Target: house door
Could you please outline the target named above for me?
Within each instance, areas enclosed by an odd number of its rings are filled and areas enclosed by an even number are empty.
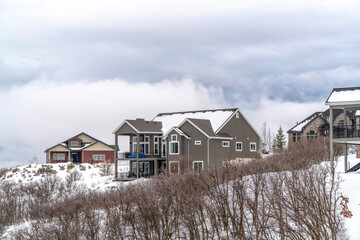
[[[71,156],[73,160],[73,163],[79,163],[79,157],[78,153],[71,153]]]

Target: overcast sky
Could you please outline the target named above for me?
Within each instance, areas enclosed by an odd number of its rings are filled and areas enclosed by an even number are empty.
[[[360,86],[360,0],[327,0],[297,1],[247,0],[198,1],[178,0],[71,0],[0,0],[0,168],[26,163],[34,156],[45,162],[44,150],[83,131],[110,144],[115,143],[111,132],[126,118],[143,117],[150,120],[159,112],[234,107],[238,107],[259,132],[263,122],[267,121],[274,133],[281,124],[286,131],[313,112],[326,109],[324,103],[333,87]]]

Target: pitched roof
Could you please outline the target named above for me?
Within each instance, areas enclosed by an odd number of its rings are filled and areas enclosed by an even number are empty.
[[[207,135],[211,137],[216,135],[212,128],[210,120],[204,119],[200,119],[188,118],[188,120],[198,127],[201,131],[202,131]]]
[[[124,124],[127,124],[135,130],[136,132],[141,133],[162,133],[161,131],[162,127],[162,123],[158,121],[145,121],[145,119],[142,119],[138,118],[135,120],[126,120],[119,125],[113,132],[114,133],[120,129]]]
[[[308,125],[314,120],[318,117],[319,117],[325,122],[327,122],[327,120],[323,117],[321,115],[322,112],[315,112],[305,119],[299,123],[298,123],[293,127],[289,130],[288,129],[288,133],[291,132],[300,132]]]
[[[323,112],[316,112],[312,114],[308,117],[302,121],[298,123],[293,127],[289,130],[286,132],[300,132],[314,120],[318,117],[322,119],[324,122],[324,124],[319,127],[325,127],[323,126],[325,123],[329,123],[330,113],[329,109],[328,109]],[[338,116],[344,112],[342,109],[333,109],[333,120],[337,118]],[[347,111],[346,113],[349,118],[351,118],[354,116],[355,112],[353,111]]]
[[[334,106],[338,105],[351,104],[360,104],[360,87],[351,87],[347,88],[335,88],[333,89],[325,103],[327,105]]]
[[[235,108],[231,108],[227,109],[219,109],[207,110],[189,111],[181,112],[159,113],[152,121],[158,121],[162,122],[162,132],[167,133],[172,127],[177,126],[181,123],[186,119],[206,119],[210,121],[211,125],[215,131],[215,132],[239,109]]]

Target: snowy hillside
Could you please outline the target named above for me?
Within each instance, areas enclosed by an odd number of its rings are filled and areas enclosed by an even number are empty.
[[[113,172],[114,165],[112,164],[104,166],[102,163],[93,165],[85,163],[86,164],[75,165],[71,163],[59,163],[57,164],[31,164],[27,165],[19,166],[12,168],[7,172],[0,176],[0,180],[6,180],[13,181],[16,183],[24,183],[38,181],[42,179],[47,176],[55,175],[64,181],[71,176],[77,185],[82,185],[90,189],[94,189],[105,190],[116,186],[119,182],[113,182],[114,177]]]
[[[344,174],[344,157],[340,157],[336,166],[336,171],[339,175],[341,177],[342,181],[340,185],[341,189],[340,189],[343,195],[349,198],[349,209],[353,214],[352,218],[347,218],[345,222],[347,230],[351,240],[360,240],[360,193],[359,189],[360,177],[360,170],[356,172]],[[355,153],[348,156],[348,161],[351,167],[357,164],[360,160],[355,157]]]

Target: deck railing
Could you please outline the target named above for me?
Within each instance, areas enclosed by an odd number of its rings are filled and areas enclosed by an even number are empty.
[[[153,153],[155,152],[151,152],[147,154],[141,153],[139,153],[139,158],[163,158],[160,153],[158,154]],[[130,159],[135,158],[130,156],[135,156],[136,159],[136,152],[135,155],[132,153],[118,153],[117,156],[118,159],[127,159],[132,160]]]
[[[360,138],[360,125],[345,125],[341,126],[334,126],[333,129],[333,137],[334,139],[345,138]]]

